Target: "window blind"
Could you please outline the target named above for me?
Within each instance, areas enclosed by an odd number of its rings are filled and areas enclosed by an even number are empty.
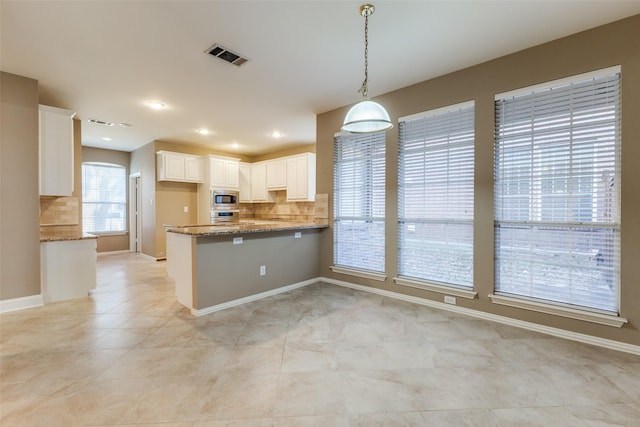
[[[474,199],[474,103],[470,102],[400,119],[399,124],[398,233],[399,276],[450,285],[473,287],[473,221]]]
[[[496,98],[495,107],[496,122],[495,137],[495,291],[617,313],[619,308],[620,192],[620,69],[582,77],[515,95]]]
[[[83,230],[87,232],[101,233],[120,232],[126,232],[126,169],[120,165],[96,163],[82,163],[83,207]]]
[[[334,265],[376,272],[384,272],[385,264],[385,132],[371,134],[338,134],[334,141]]]

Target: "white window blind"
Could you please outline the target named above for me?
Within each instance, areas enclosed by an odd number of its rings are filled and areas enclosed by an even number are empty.
[[[510,294],[618,313],[619,304],[620,198],[620,69],[609,70],[589,76],[577,76],[571,81],[564,81],[511,96],[496,97],[495,164],[495,223],[496,291]]]
[[[473,288],[473,222],[474,200],[474,102],[469,102],[399,120],[399,156],[398,229],[399,235],[398,262],[399,276],[449,285]]]
[[[126,232],[126,170],[121,165],[97,163],[82,163],[83,207],[83,230],[87,232],[103,233]]]
[[[334,265],[344,267],[383,273],[385,266],[385,132],[371,134],[340,134],[335,137],[334,156]]]

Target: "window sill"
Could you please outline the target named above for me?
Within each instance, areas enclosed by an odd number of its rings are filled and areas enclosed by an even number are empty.
[[[117,232],[89,232],[90,234],[101,237],[118,236],[124,236],[128,235],[128,232],[124,231],[119,231]]]
[[[544,313],[598,324],[620,328],[629,321],[625,318],[608,314],[604,314],[582,310],[526,299],[494,294],[490,294],[487,296],[491,299],[492,303]]]
[[[335,273],[350,275],[377,281],[385,282],[387,277],[386,274],[381,273],[377,273],[364,270],[353,269],[349,268],[334,266],[330,266],[331,271]]]
[[[398,285],[410,287],[436,292],[443,294],[469,299],[475,299],[477,296],[477,292],[452,286],[439,285],[420,281],[396,277],[392,280]]]

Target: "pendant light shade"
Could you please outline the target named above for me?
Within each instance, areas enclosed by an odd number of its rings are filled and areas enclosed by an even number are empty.
[[[363,100],[351,108],[346,115],[342,129],[344,131],[354,133],[367,133],[383,131],[394,127],[387,112],[381,105],[373,101],[367,100]]]
[[[387,112],[381,105],[368,99],[368,17],[375,11],[375,7],[370,4],[364,4],[359,8],[359,12],[365,19],[365,44],[364,57],[365,73],[364,80],[361,87],[358,92],[362,93],[363,100],[351,108],[348,112],[345,118],[341,130],[346,132],[355,133],[373,133],[387,130],[394,127]]]

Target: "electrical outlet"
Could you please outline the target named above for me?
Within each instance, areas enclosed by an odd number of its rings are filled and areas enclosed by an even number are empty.
[[[189,210],[188,206],[184,206],[183,211],[184,209],[184,213],[188,213],[189,211]]]
[[[295,232],[294,234],[294,238],[301,238],[302,234],[301,232]]]
[[[456,305],[456,297],[447,295],[445,295],[444,298],[444,302],[448,304],[451,304]]]
[[[244,243],[243,242],[243,238],[241,237],[234,237],[233,240],[233,244],[235,245]]]
[[[267,266],[263,265],[261,266],[260,267],[260,276],[262,276],[266,275],[266,267]]]

